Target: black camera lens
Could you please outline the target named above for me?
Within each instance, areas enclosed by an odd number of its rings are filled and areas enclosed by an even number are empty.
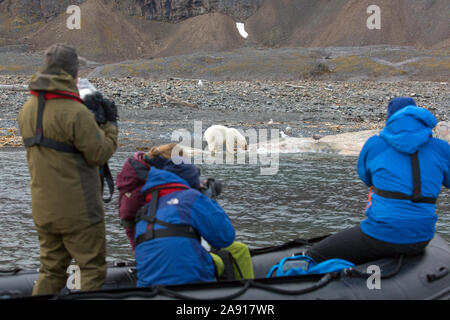
[[[206,181],[205,185],[200,188],[200,192],[209,197],[213,199],[214,199],[219,196],[223,189],[223,185],[222,183],[217,181],[213,178],[208,178]]]
[[[222,193],[223,187],[222,183],[217,181],[216,181],[214,185],[215,191],[216,196],[220,195]]]

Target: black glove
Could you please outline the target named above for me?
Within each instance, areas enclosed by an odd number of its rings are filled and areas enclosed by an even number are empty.
[[[103,99],[102,105],[106,118],[106,120],[113,123],[117,123],[118,115],[118,111],[114,101],[106,99]]]
[[[200,192],[206,196],[212,199],[215,199],[222,193],[223,187],[222,183],[212,178],[208,178],[204,183],[199,189]]]
[[[96,121],[99,125],[106,123],[107,120],[105,112],[103,105],[103,101],[104,101],[102,94],[97,91],[87,95],[84,98],[84,102],[88,109],[94,114]]]

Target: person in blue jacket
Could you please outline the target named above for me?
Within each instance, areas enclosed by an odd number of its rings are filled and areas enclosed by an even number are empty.
[[[441,184],[450,189],[450,145],[445,141],[432,137],[432,130],[437,124],[436,118],[425,108],[418,107],[412,98],[400,97],[392,100],[388,105],[387,124],[380,134],[372,137],[365,143],[359,156],[357,167],[360,178],[369,188],[369,199],[366,209],[367,219],[363,220],[359,225],[328,237],[310,248],[306,254],[319,261],[335,258],[341,258],[357,264],[399,254],[414,255],[422,252],[434,235],[437,218],[436,212],[436,201],[441,189]]]
[[[139,221],[136,225],[136,246],[137,286],[141,287],[215,281],[215,269],[212,257],[201,244],[201,237],[205,239],[210,245],[216,248],[224,248],[230,246],[235,238],[235,230],[226,213],[215,200],[209,198],[197,190],[200,186],[199,171],[194,165],[187,163],[176,164],[168,160],[163,160],[167,163],[157,165],[163,169],[152,166],[148,174],[147,180],[142,190],[145,195],[147,204],[138,216]]]

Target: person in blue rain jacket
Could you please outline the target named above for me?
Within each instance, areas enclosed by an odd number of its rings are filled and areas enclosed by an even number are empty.
[[[146,218],[139,220],[136,226],[136,262],[138,279],[137,287],[143,287],[155,285],[167,285],[215,281],[215,269],[212,257],[201,244],[200,237],[204,238],[210,245],[216,248],[224,248],[230,246],[235,238],[235,230],[226,213],[215,200],[209,198],[197,190],[200,186],[198,169],[194,165],[186,163],[176,164],[169,162],[167,166],[162,170],[152,166],[148,174],[147,180],[142,190],[146,199],[145,214]],[[151,202],[155,189],[159,189],[155,220],[151,222]],[[168,235],[163,233],[169,228],[175,233]],[[152,231],[156,236],[152,238]]]
[[[369,198],[366,208],[367,218],[358,225],[333,235],[312,246],[306,253],[318,261],[334,258],[346,259],[356,264],[372,261],[379,258],[401,254],[412,255],[421,253],[434,236],[437,218],[436,211],[436,203],[442,185],[450,189],[450,145],[445,141],[432,137],[432,130],[437,124],[436,118],[425,108],[418,107],[412,98],[400,97],[389,102],[386,126],[379,135],[371,137],[364,145],[358,159],[357,167],[360,178],[369,188]]]

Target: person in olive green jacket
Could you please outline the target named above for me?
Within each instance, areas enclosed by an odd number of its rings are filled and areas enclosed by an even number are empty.
[[[78,69],[78,57],[73,47],[57,44],[46,50],[44,68],[33,76],[29,85],[32,96],[24,105],[19,114],[18,121],[20,129],[26,148],[28,165],[31,178],[32,215],[38,235],[40,247],[40,262],[39,277],[33,291],[33,295],[58,293],[66,285],[67,277],[66,271],[73,258],[81,270],[81,291],[100,289],[106,277],[106,247],[104,213],[99,172],[99,167],[106,163],[117,149],[118,130],[117,125],[117,109],[105,110],[107,121],[104,125],[98,126],[93,113],[80,101],[77,85]],[[42,98],[43,117],[38,118],[38,110],[41,103]]]

